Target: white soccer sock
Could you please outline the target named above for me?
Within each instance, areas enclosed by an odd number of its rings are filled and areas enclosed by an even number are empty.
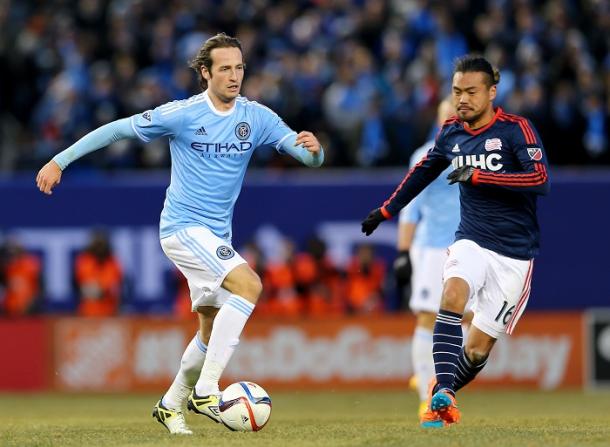
[[[208,350],[201,374],[195,386],[196,395],[203,396],[214,394],[218,394],[219,390],[218,384],[220,377],[239,342],[239,338],[244,327],[255,306],[244,298],[232,294],[227,301],[223,304],[215,318],[208,346]]]
[[[425,401],[427,398],[428,383],[435,374],[434,360],[432,352],[433,334],[431,330],[418,326],[415,330],[412,343],[412,360],[414,372],[417,377],[417,384],[420,401]]]
[[[187,398],[198,379],[206,356],[207,347],[201,340],[199,332],[198,331],[185,350],[181,360],[180,368],[173,382],[164,396],[162,402],[165,407],[174,410],[182,410]]]

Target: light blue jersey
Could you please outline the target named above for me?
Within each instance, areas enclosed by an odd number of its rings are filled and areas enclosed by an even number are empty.
[[[445,177],[454,169],[450,165],[413,200],[401,210],[399,219],[400,223],[417,223],[417,228],[411,245],[420,247],[441,248],[446,248],[454,242],[456,232],[460,219],[459,187],[455,185],[449,185]],[[411,167],[418,163],[434,145],[434,141],[429,141],[414,152],[410,163]]]
[[[285,124],[276,113],[264,106],[240,96],[235,101],[234,107],[227,111],[218,111],[207,95],[207,91],[188,99],[171,102],[129,118],[119,119],[94,130],[57,155],[53,159],[62,170],[84,155],[125,138],[138,138],[145,142],[160,137],[169,137],[172,164],[170,185],[167,190],[160,222],[160,237],[164,238],[184,228],[195,226],[206,226],[217,236],[230,242],[232,233],[231,224],[235,202],[239,194],[248,163],[255,148],[264,145],[272,145],[281,153],[286,153],[309,167],[320,167],[324,160],[324,152],[322,147],[314,154],[301,145],[296,145],[297,134]]]
[[[295,133],[270,109],[244,97],[238,97],[232,110],[224,112],[216,110],[206,92],[184,100],[174,101],[131,117],[131,126],[140,139],[145,142],[163,136],[169,137],[171,156],[171,181],[167,191],[160,222],[160,237],[164,238],[186,227],[204,225],[221,238],[231,240],[231,225],[235,202],[240,192],[246,169],[253,152],[257,147],[267,144],[275,146],[282,153],[281,143]]]

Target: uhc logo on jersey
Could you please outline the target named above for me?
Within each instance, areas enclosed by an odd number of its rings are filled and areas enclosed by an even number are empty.
[[[500,162],[502,157],[500,153],[494,153],[490,154],[477,154],[456,156],[452,161],[452,165],[455,169],[460,167],[466,165],[485,170],[494,171],[498,171],[503,168],[503,164]]]
[[[527,148],[528,155],[529,155],[532,160],[536,161],[540,161],[542,158],[542,152],[541,148],[537,147],[533,147],[531,148]]]

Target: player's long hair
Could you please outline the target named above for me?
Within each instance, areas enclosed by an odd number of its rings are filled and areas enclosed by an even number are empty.
[[[216,48],[227,48],[234,47],[239,49],[243,54],[241,43],[238,39],[230,36],[224,33],[219,33],[210,38],[202,45],[195,58],[189,61],[189,67],[195,70],[198,76],[199,84],[203,90],[207,90],[207,81],[203,76],[200,68],[205,67],[210,74],[212,65],[211,51]]]
[[[489,61],[482,56],[477,54],[469,54],[457,59],[455,64],[454,73],[461,72],[463,73],[468,72],[484,72],[487,76],[487,86],[490,87],[499,83],[500,79],[500,73],[498,69],[493,66]]]

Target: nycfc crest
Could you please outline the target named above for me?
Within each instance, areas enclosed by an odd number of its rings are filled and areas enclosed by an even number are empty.
[[[233,257],[234,256],[234,252],[230,247],[226,246],[220,246],[219,248],[218,246],[216,253],[218,257],[222,260],[227,260]]]
[[[235,130],[235,134],[239,140],[245,140],[249,138],[251,131],[249,124],[245,122],[241,122],[236,126]]]

